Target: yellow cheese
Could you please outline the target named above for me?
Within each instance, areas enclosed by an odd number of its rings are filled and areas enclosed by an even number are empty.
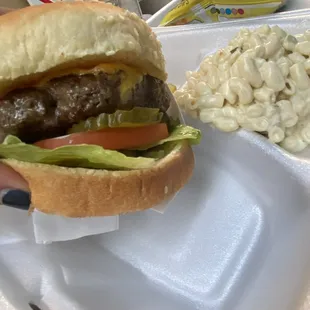
[[[135,85],[142,81],[144,73],[136,69],[123,64],[104,63],[106,64],[100,64],[94,67],[89,69],[81,68],[77,68],[65,70],[47,76],[35,85],[39,87],[46,83],[51,79],[72,74],[76,75],[95,74],[99,74],[100,72],[104,72],[109,74],[113,74],[122,71],[121,77],[120,94],[122,99],[126,99],[126,95],[130,93],[128,92],[135,87]]]
[[[172,94],[173,93],[177,90],[177,88],[174,84],[170,84],[169,82],[168,86]]]

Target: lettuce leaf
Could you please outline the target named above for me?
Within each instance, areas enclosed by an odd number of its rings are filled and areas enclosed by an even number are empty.
[[[166,139],[161,140],[155,144],[150,145],[139,148],[137,149],[140,150],[145,150],[158,146],[162,145],[168,142],[173,142],[183,140],[188,140],[192,145],[199,144],[201,138],[201,134],[200,130],[194,128],[189,126],[183,125],[177,125],[174,129]]]
[[[61,147],[51,150],[41,148],[37,146],[24,143],[15,136],[7,136],[4,142],[0,146],[0,158],[9,158],[27,162],[36,163],[48,164],[69,167],[78,167],[98,169],[121,170],[142,169],[150,167],[160,158],[166,155],[167,150],[171,151],[171,147],[181,143],[175,143],[183,140],[187,140],[192,144],[197,144],[200,140],[200,131],[188,126],[178,125],[168,138],[160,141],[155,145],[143,149],[149,151],[140,152],[140,156],[137,157],[127,156],[121,152],[108,150],[96,145],[70,145]],[[166,143],[173,143],[170,146]],[[154,150],[150,150],[148,148],[154,148]]]
[[[93,145],[70,145],[61,147],[51,150],[41,148],[37,146],[24,143],[21,140],[14,136],[8,136],[0,147],[0,157],[35,163],[49,164],[70,167],[78,167],[104,169],[134,169],[147,168],[153,165],[155,160],[150,158],[130,157],[127,156],[118,151],[106,150],[99,146]]]

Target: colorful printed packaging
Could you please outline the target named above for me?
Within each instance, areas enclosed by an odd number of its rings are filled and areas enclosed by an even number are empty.
[[[241,18],[246,18],[269,14],[273,13],[285,4],[285,0],[208,0],[181,0],[173,9],[169,11],[161,21],[160,26],[166,26],[190,24],[205,23],[218,22]]]

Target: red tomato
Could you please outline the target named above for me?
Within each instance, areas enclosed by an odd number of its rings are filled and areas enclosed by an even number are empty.
[[[169,134],[166,124],[162,123],[142,127],[130,128],[108,128],[96,131],[81,132],[55,138],[42,140],[34,144],[40,147],[47,149],[54,149],[62,146],[69,145],[87,144],[92,145],[99,145],[106,149],[113,150],[129,149],[155,143],[162,139],[168,138]]]

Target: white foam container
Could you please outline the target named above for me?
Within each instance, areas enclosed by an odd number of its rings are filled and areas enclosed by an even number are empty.
[[[164,215],[148,211],[120,217],[120,230],[100,236],[89,237],[74,241],[62,242],[44,246],[35,244],[30,220],[24,212],[5,208],[0,208],[0,309],[28,309],[27,303],[31,300],[44,310],[126,310],[193,310],[291,310],[300,309],[307,293],[310,276],[310,149],[296,156],[287,153],[258,135],[243,131],[227,134],[189,119],[189,123],[200,128],[203,134],[202,143],[194,148],[197,162],[193,177],[190,182],[177,196]],[[196,27],[175,27],[164,30],[157,30],[167,61],[170,82],[180,84],[184,82],[185,70],[196,69],[203,54],[213,52],[218,48],[223,47],[240,28],[246,26],[252,27],[267,23],[273,25],[277,24],[292,33],[301,33],[310,27],[310,10],[302,13],[290,14],[234,23]],[[309,309],[306,303],[303,309]]]

